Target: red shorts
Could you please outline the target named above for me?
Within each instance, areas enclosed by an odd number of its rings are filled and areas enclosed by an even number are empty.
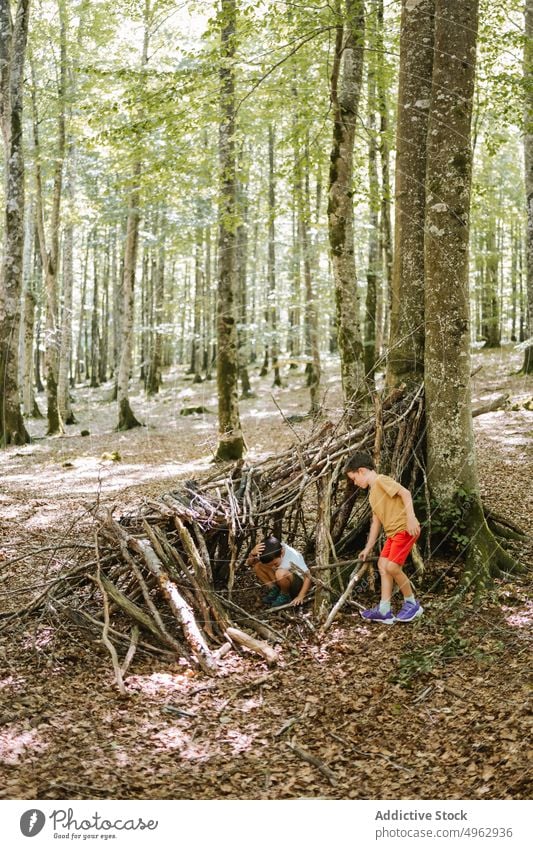
[[[385,558],[399,565],[403,565],[408,555],[418,538],[418,536],[411,536],[405,529],[386,539],[384,546],[380,553],[380,557]]]

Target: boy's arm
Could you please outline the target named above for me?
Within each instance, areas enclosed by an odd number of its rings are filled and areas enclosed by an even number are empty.
[[[303,581],[302,587],[298,595],[294,599],[292,603],[295,606],[301,605],[310,588],[312,583],[309,573],[306,573]]]
[[[256,544],[249,554],[246,561],[249,566],[251,566],[258,562],[261,554],[264,549],[264,542],[259,542],[261,543]]]
[[[412,497],[409,491],[403,486],[398,490],[398,494],[401,498],[405,506],[407,518],[407,532],[412,536],[419,536],[420,532],[420,525],[414,512]]]
[[[381,522],[377,516],[373,514],[370,530],[366,545],[359,555],[359,559],[366,560],[373,548],[379,536],[381,528]]]

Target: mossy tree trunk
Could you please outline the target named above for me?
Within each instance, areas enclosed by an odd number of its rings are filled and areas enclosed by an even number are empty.
[[[245,445],[241,428],[238,403],[238,353],[236,297],[237,292],[236,243],[237,225],[235,131],[236,116],[235,103],[235,66],[237,9],[235,0],[222,0],[220,18],[221,31],[220,94],[219,157],[220,188],[219,205],[218,274],[217,331],[217,379],[219,440],[215,456],[217,460],[238,460],[243,456]]]
[[[433,57],[435,0],[402,0],[400,51],[400,69],[398,95],[397,140],[395,190],[395,236],[391,299],[390,338],[387,371],[387,384],[391,389],[405,382],[408,386],[422,382],[424,366],[424,255],[426,151]]]
[[[428,482],[432,499],[443,521],[458,522],[465,539],[466,561],[464,583],[482,589],[501,568],[508,569],[512,563],[487,527],[480,500],[471,408],[470,375],[471,371],[468,260],[472,151],[470,138],[478,21],[478,0],[435,0],[435,61],[433,71],[431,108],[428,127],[425,262],[426,281],[425,294],[426,336],[424,370],[426,398]],[[461,509],[461,519],[456,519],[458,505]]]
[[[18,378],[20,303],[22,285],[24,230],[24,164],[22,142],[23,127],[22,122],[24,63],[27,39],[29,12],[29,0],[19,0],[13,22],[9,0],[0,0],[0,118],[4,147],[5,208],[4,216],[4,245],[0,279],[0,445],[23,444],[29,441],[29,436],[24,426],[20,405]]]
[[[526,256],[526,320],[527,324],[526,333],[527,338],[531,338],[533,334],[533,0],[526,0],[525,11],[524,73],[524,145],[525,183],[527,207]],[[522,369],[525,374],[533,374],[533,344],[529,344],[525,349]]]
[[[338,341],[344,401],[351,418],[355,418],[363,400],[368,394],[365,382],[365,365],[360,320],[360,301],[357,283],[354,241],[353,182],[353,164],[355,133],[362,85],[365,19],[363,0],[347,0],[344,15],[339,2],[337,8],[339,17],[331,79],[331,97],[333,121],[333,141],[330,159],[328,217],[329,239],[335,290]]]

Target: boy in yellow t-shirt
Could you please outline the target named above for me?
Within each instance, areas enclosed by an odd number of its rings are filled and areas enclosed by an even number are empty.
[[[420,535],[420,525],[415,515],[411,496],[408,490],[391,477],[377,474],[372,458],[367,452],[358,452],[349,459],[344,468],[345,473],[358,486],[365,489],[370,488],[369,500],[373,515],[368,539],[365,547],[359,555],[360,560],[366,559],[377,541],[382,525],[387,538],[379,557],[378,564],[381,581],[381,602],[376,608],[363,611],[361,615],[365,620],[379,622],[385,624],[392,624],[396,621],[409,622],[423,614],[423,608],[415,598],[411,585],[402,568],[411,549]],[[404,597],[404,604],[395,617],[391,609],[391,599],[395,581]]]

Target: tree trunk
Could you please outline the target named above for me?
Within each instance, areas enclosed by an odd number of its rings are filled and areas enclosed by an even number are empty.
[[[383,339],[388,339],[392,288],[393,250],[392,243],[390,166],[389,116],[388,111],[388,79],[383,40],[384,26],[384,8],[383,0],[378,0],[377,17],[376,46],[377,56],[381,58],[377,73],[378,104],[380,119],[380,129],[379,146],[381,169],[381,207],[380,222],[381,244],[381,263],[383,271],[381,298],[378,299],[376,323],[376,345],[378,356],[383,351]]]
[[[137,257],[140,214],[140,181],[143,165],[137,152],[132,171],[132,188],[130,192],[123,263],[121,299],[121,323],[120,358],[118,367],[117,382],[118,421],[117,430],[124,431],[142,425],[136,418],[131,408],[129,398],[129,381],[132,368],[134,321],[134,291]],[[143,15],[144,31],[141,62],[141,73],[143,73],[148,62],[148,53],[150,33],[150,24],[152,12],[151,0],[145,0]]]
[[[117,382],[118,420],[117,430],[122,431],[131,429],[140,425],[131,408],[129,400],[129,382],[132,365],[134,318],[134,289],[140,215],[139,207],[140,199],[139,183],[141,172],[141,163],[137,162],[134,167],[134,183],[129,200],[129,207],[126,232],[122,285],[122,312],[121,351],[118,369]]]
[[[149,395],[158,393],[162,383],[163,335],[165,288],[165,264],[166,258],[164,233],[161,233],[160,238],[155,276],[153,331],[153,342],[149,367],[147,391]]]
[[[500,347],[501,342],[500,335],[500,315],[498,301],[498,276],[499,254],[496,242],[496,221],[491,208],[486,227],[484,256],[485,260],[485,266],[483,278],[483,288],[481,294],[481,332],[486,348],[493,348]],[[488,191],[488,201],[492,208],[495,201],[494,192]]]
[[[221,0],[221,61],[219,74],[220,84],[219,170],[220,178],[218,264],[217,345],[217,376],[219,441],[216,453],[217,460],[238,460],[243,456],[245,445],[241,428],[238,403],[238,355],[236,315],[236,235],[237,229],[236,212],[235,105],[235,80],[236,24],[237,12],[235,0]]]
[[[93,300],[91,316],[91,329],[90,384],[91,388],[95,388],[99,386],[100,370],[100,338],[99,315],[99,269],[98,265],[99,243],[98,232],[95,227],[93,234]]]
[[[426,152],[433,58],[435,0],[402,0],[398,104],[395,197],[395,233],[389,351],[387,373],[387,385],[391,388],[406,382],[408,386],[421,382],[424,368],[424,259]]]
[[[524,143],[525,185],[527,208],[526,252],[526,324],[525,335],[529,340],[533,335],[533,86],[531,81],[533,76],[533,0],[526,0],[525,11],[524,73],[524,90],[525,94],[524,115]],[[522,370],[524,374],[533,374],[533,342],[525,348]]]
[[[364,5],[362,0],[346,0],[345,24],[337,27],[335,51],[331,80],[331,98],[334,124],[329,179],[328,221],[336,304],[338,341],[341,361],[341,374],[345,404],[353,420],[367,394],[365,379],[364,353],[360,325],[360,311],[354,248],[353,176],[354,140],[362,82],[364,41]]]
[[[478,0],[436,0],[435,53],[427,150],[427,187],[425,268],[426,272],[425,305],[426,322],[425,377],[427,426],[428,479],[431,496],[444,522],[449,522],[451,534],[461,525],[467,537],[465,583],[484,587],[492,575],[499,574],[499,566],[508,567],[510,559],[500,547],[487,527],[480,500],[472,420],[470,384],[470,332],[468,270],[468,255],[472,154],[470,138],[478,20]]]
[[[277,324],[278,308],[276,292],[276,245],[275,222],[276,211],[275,174],[275,139],[273,127],[270,123],[268,130],[268,154],[269,168],[268,191],[268,257],[267,264],[268,296],[267,310],[268,320],[267,329],[270,339],[270,345],[271,363],[274,374],[273,387],[281,387],[281,380],[279,366],[279,347],[277,335]]]
[[[297,179],[297,189],[300,207],[299,213],[300,240],[302,249],[305,302],[304,318],[305,324],[305,342],[307,385],[310,392],[310,414],[314,416],[320,414],[321,400],[321,385],[322,375],[319,344],[317,297],[316,284],[313,284],[311,266],[311,238],[309,230],[311,217],[310,204],[308,138],[306,138],[304,163],[305,169],[305,175],[302,186],[301,162]]]
[[[80,383],[82,379],[82,369],[85,380],[87,377],[86,369],[83,369],[84,357],[84,335],[86,323],[86,318],[85,314],[88,272],[90,243],[90,238],[87,238],[87,243],[85,249],[85,254],[82,269],[82,282],[80,300],[80,306],[78,336],[76,350],[76,358],[74,371],[76,383]]]
[[[66,424],[72,424],[76,421],[71,408],[70,397],[70,379],[72,344],[72,313],[74,270],[74,226],[73,222],[74,176],[74,149],[72,143],[68,148],[65,188],[65,199],[68,207],[67,211],[68,219],[65,227],[63,239],[63,265],[62,269],[63,295],[61,326],[61,345],[59,359],[58,386],[58,405],[60,418]]]
[[[202,263],[203,233],[203,228],[199,223],[196,227],[195,252],[194,256],[195,270],[195,283],[193,317],[193,331],[191,365],[190,371],[194,376],[194,383],[202,383],[202,378],[201,372],[202,366],[202,353],[203,345],[201,329],[202,329],[202,313],[204,298],[204,277]]]
[[[382,276],[382,266],[379,242],[379,184],[377,166],[377,151],[375,110],[376,88],[376,71],[374,65],[375,60],[371,56],[368,76],[368,160],[369,196],[370,214],[369,218],[367,284],[364,327],[364,352],[365,376],[369,386],[374,387],[374,379],[377,357],[376,343],[377,337],[377,303],[379,295],[379,287]]]
[[[21,412],[18,382],[18,359],[20,304],[22,286],[24,231],[24,165],[22,139],[22,124],[24,65],[29,15],[29,0],[18,0],[14,23],[11,16],[11,3],[7,0],[0,0],[0,117],[4,146],[5,214],[4,221],[4,246],[0,282],[0,445],[23,444],[29,441],[29,436],[25,428]]]
[[[249,211],[247,191],[247,185],[249,174],[244,175],[238,182],[239,212],[239,224],[237,232],[237,266],[238,288],[238,310],[239,314],[238,333],[238,354],[239,376],[241,384],[241,398],[245,399],[253,397],[253,393],[249,375],[248,365],[250,361],[248,301],[247,293],[248,279],[247,273],[248,265],[248,243]],[[245,152],[243,151],[240,171],[244,172],[245,164]]]
[[[44,200],[41,171],[37,107],[35,89],[33,93],[34,113],[34,134],[36,161],[37,229],[45,279],[46,313],[45,367],[47,398],[48,435],[64,432],[58,404],[59,356],[61,344],[60,332],[58,283],[59,247],[59,236],[66,137],[66,119],[67,27],[64,0],[58,0],[60,24],[60,46],[58,92],[57,147],[54,169],[52,202],[48,240],[46,236],[44,217]]]

